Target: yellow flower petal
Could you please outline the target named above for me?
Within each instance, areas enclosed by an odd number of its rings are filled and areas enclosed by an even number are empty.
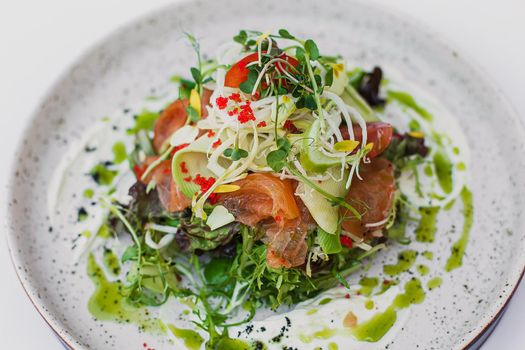
[[[200,116],[202,115],[201,110],[201,101],[199,93],[194,89],[192,89],[190,95],[190,100],[189,98],[190,106],[197,111],[199,116]]]
[[[344,140],[337,142],[334,146],[334,150],[340,152],[350,152],[354,150],[359,144],[359,141],[353,140]]]
[[[240,186],[236,185],[226,184],[222,185],[220,185],[212,192],[217,193],[227,193],[234,192],[240,189]]]
[[[333,64],[332,67],[333,69],[334,75],[336,78],[338,77],[340,73],[344,71],[345,67],[343,63],[339,63],[337,64]]]
[[[419,131],[412,131],[408,133],[408,135],[414,138],[424,138],[425,136],[425,134],[423,132]]]
[[[365,148],[366,151],[371,151],[373,148],[374,147],[374,143],[372,142],[371,142],[367,144]]]

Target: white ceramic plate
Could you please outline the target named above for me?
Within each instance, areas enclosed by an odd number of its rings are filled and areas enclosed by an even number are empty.
[[[460,349],[472,346],[500,313],[519,282],[525,263],[525,233],[522,212],[525,190],[524,136],[522,124],[487,77],[472,67],[471,62],[418,25],[364,4],[345,0],[325,2],[310,0],[280,1],[226,0],[206,3],[199,1],[167,7],[130,24],[108,37],[77,61],[51,89],[38,108],[25,132],[14,168],[9,197],[9,241],[14,264],[26,291],[38,310],[65,343],[74,349],[138,349],[146,341],[158,350],[182,348],[138,332],[135,326],[97,322],[88,312],[86,304],[93,287],[85,272],[85,260],[75,263],[72,242],[77,235],[74,215],[82,200],[79,196],[67,198],[62,203],[59,224],[51,224],[48,214],[47,191],[55,169],[68,150],[82,139],[83,132],[103,116],[134,105],[150,94],[161,95],[174,87],[167,81],[172,74],[185,72],[193,63],[193,54],[182,38],[182,31],[192,31],[201,41],[203,52],[213,54],[218,44],[227,41],[242,28],[265,30],[287,27],[291,32],[316,39],[324,52],[339,52],[350,60],[362,64],[394,67],[419,88],[435,98],[455,117],[466,135],[471,151],[470,186],[474,194],[475,219],[463,267],[447,274],[442,271],[451,245],[459,236],[459,230],[450,230],[452,225],[462,225],[461,207],[440,216],[437,242],[430,246],[436,256],[431,267],[431,275],[442,275],[444,280],[441,289],[428,293],[425,303],[413,307],[407,324],[391,341],[390,349]],[[379,255],[377,265],[396,260],[397,246]],[[87,179],[79,178],[78,190]]]

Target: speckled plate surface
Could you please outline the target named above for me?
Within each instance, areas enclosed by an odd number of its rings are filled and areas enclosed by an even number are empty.
[[[443,284],[440,289],[428,294],[426,302],[413,308],[408,323],[392,340],[389,349],[461,349],[471,346],[498,315],[519,282],[525,263],[525,242],[524,219],[521,214],[525,198],[525,151],[523,126],[495,88],[462,56],[425,30],[409,21],[360,3],[345,0],[325,2],[310,0],[279,1],[227,0],[206,3],[198,1],[167,7],[130,24],[108,37],[77,61],[51,89],[36,111],[23,137],[13,172],[9,198],[9,242],[15,267],[28,294],[38,310],[60,337],[73,349],[139,349],[146,340],[158,350],[183,348],[138,332],[134,326],[98,322],[89,314],[86,305],[93,287],[85,272],[85,261],[75,262],[71,243],[78,233],[68,222],[75,222],[65,213],[60,225],[50,225],[46,192],[55,169],[68,149],[82,138],[83,131],[103,116],[135,104],[153,92],[160,93],[170,90],[169,76],[186,71],[193,63],[193,54],[182,39],[182,31],[191,31],[200,39],[203,52],[213,54],[218,44],[228,40],[241,28],[266,29],[289,28],[291,32],[316,39],[324,52],[338,52],[359,63],[393,66],[412,82],[441,102],[457,120],[465,133],[471,150],[470,186],[474,195],[475,219],[462,268],[446,274],[443,268],[452,244],[460,234],[452,226],[462,224],[461,207],[440,216],[437,241],[430,247],[435,253],[430,275],[443,275]],[[397,246],[379,255],[378,264],[395,260]],[[64,205],[75,209],[80,199],[71,197]]]

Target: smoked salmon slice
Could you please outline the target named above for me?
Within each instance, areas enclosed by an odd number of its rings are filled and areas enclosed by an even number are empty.
[[[157,153],[161,153],[162,147],[167,139],[171,137],[172,134],[180,128],[185,125],[187,117],[186,110],[188,106],[188,99],[181,100],[179,99],[169,105],[161,114],[154,127],[153,147]],[[207,89],[203,89],[203,93],[201,98],[202,112],[202,118],[207,118],[207,110],[205,107],[209,105],[212,91]]]
[[[170,212],[175,212],[183,210],[191,205],[191,200],[182,193],[178,188],[172,177],[171,164],[171,160],[164,160],[152,170],[152,172],[142,181],[148,185],[151,181],[155,181],[156,186],[158,193],[159,199],[166,210]],[[145,162],[140,167],[145,170],[150,164],[159,157],[154,156],[152,157],[147,157]]]
[[[296,182],[288,179],[282,180],[273,175],[261,173],[253,173],[243,179],[233,183],[241,188],[237,191],[221,195],[219,202],[227,208],[237,221],[252,227],[261,224],[267,235],[262,239],[267,245],[267,263],[269,267],[274,268],[284,267],[288,268],[302,265],[305,261],[307,252],[306,235],[314,222],[307,209],[299,198],[294,195]]]
[[[340,213],[343,218],[342,229],[361,238],[371,238],[370,234],[383,228],[386,224],[386,220],[389,216],[394,202],[395,190],[394,166],[391,162],[383,158],[373,158],[369,164],[362,164],[360,167],[360,174],[363,180],[356,178],[353,181],[345,200],[361,213],[364,213],[360,220],[356,218],[345,208],[341,208]]]
[[[376,157],[380,154],[387,149],[391,141],[393,134],[393,128],[390,124],[382,122],[372,122],[367,124],[367,143],[373,143],[373,149],[368,153],[368,157],[372,158]],[[353,130],[356,141],[362,142],[362,131],[361,127],[357,125],[353,125]],[[340,129],[343,139],[349,139],[348,127],[344,126],[341,126]]]

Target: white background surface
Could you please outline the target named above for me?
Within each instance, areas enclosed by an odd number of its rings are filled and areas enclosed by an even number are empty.
[[[98,0],[81,1],[77,0],[0,0],[0,193],[6,199],[5,190],[12,158],[19,137],[28,118],[38,101],[60,73],[86,49],[110,31],[143,13],[170,2],[166,0]],[[440,33],[463,53],[475,59],[503,90],[521,115],[525,117],[525,20],[525,0],[397,0],[372,0],[382,6],[410,15],[424,23],[432,30]],[[26,297],[16,277],[7,252],[5,237],[0,238],[0,348],[17,350],[50,349],[62,349],[59,344]],[[482,350],[514,350],[525,348],[525,283],[518,291],[502,321]],[[3,215],[5,207],[5,199],[0,204]]]

